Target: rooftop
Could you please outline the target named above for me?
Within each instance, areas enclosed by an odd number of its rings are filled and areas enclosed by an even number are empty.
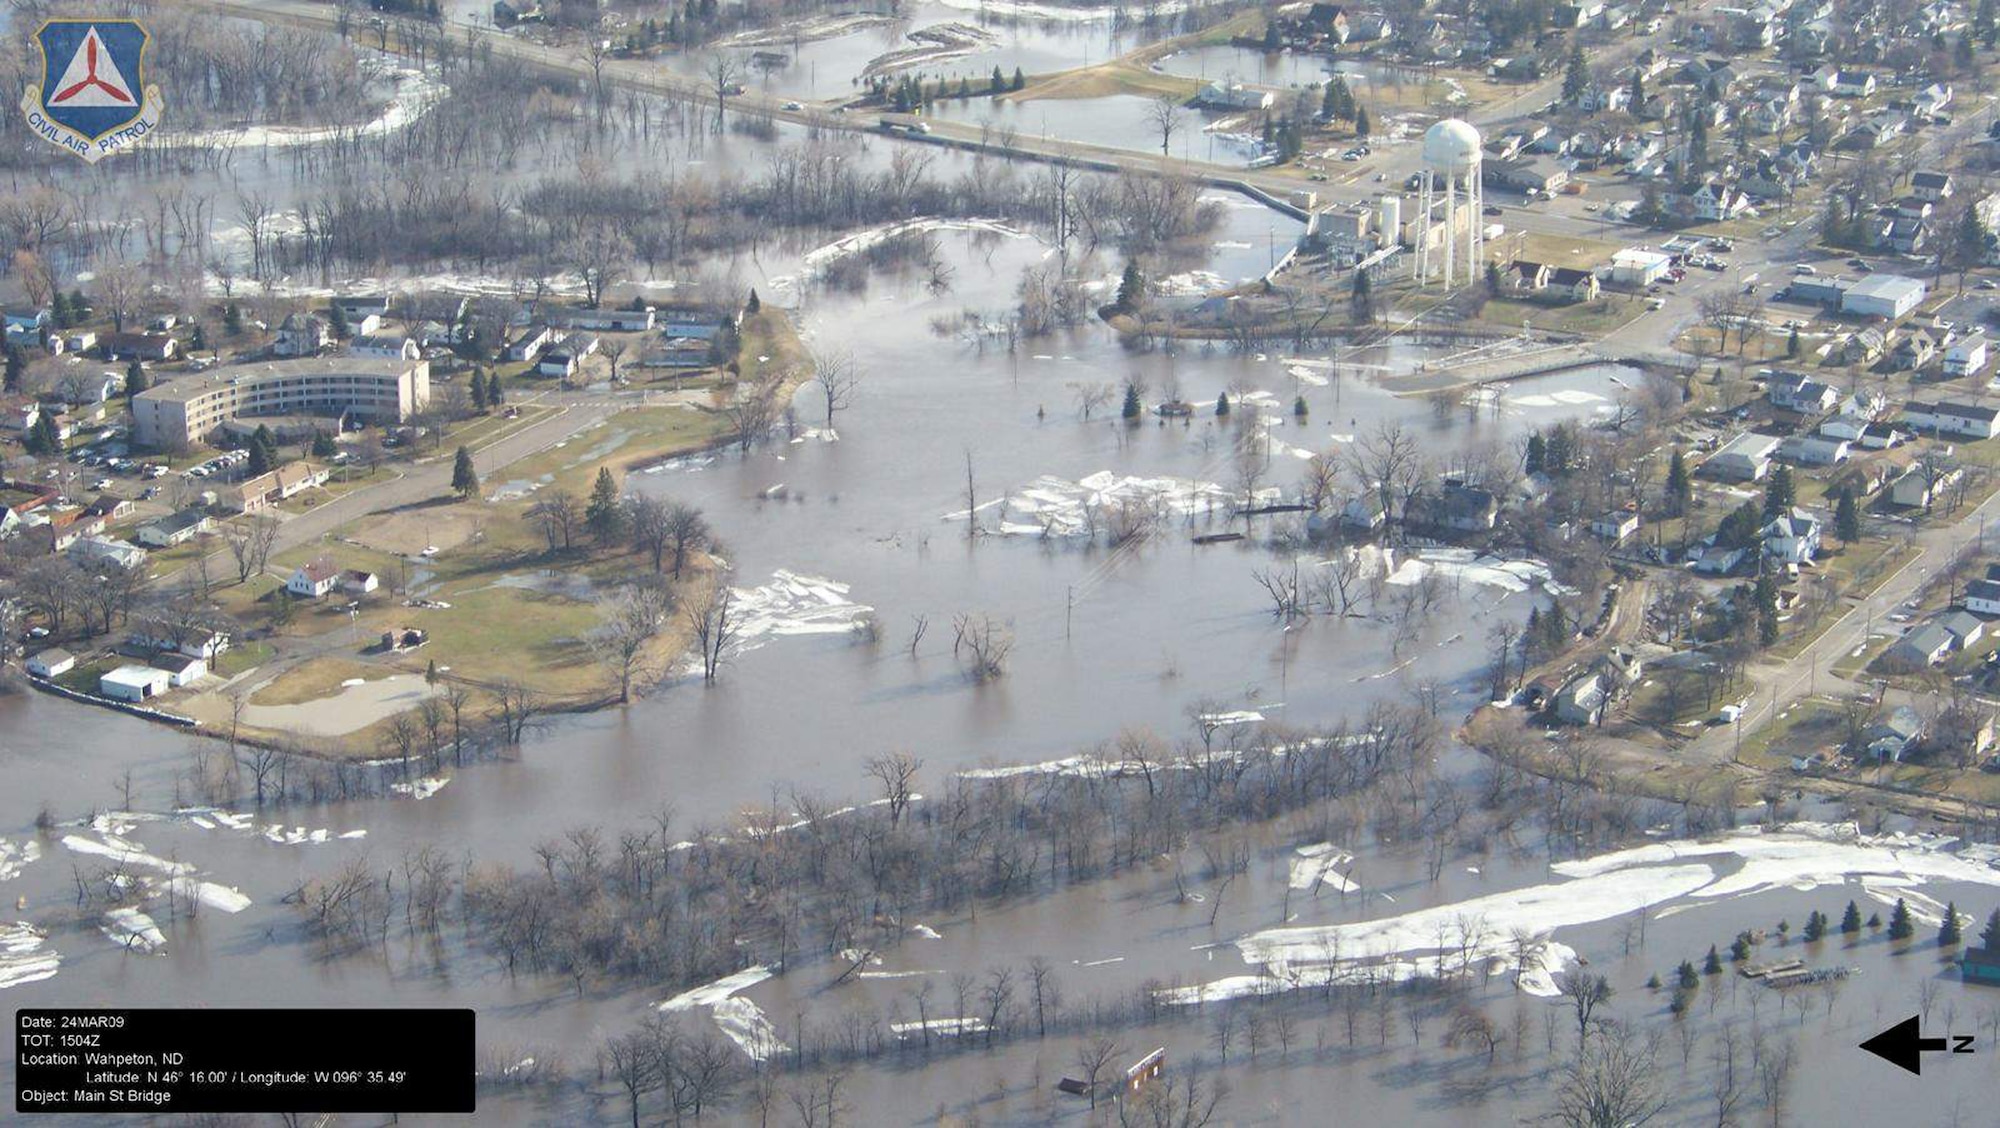
[[[138,398],[156,401],[185,402],[207,393],[239,383],[291,377],[349,375],[398,376],[425,362],[393,358],[334,356],[268,362],[228,367],[190,378],[177,379],[148,389]]]

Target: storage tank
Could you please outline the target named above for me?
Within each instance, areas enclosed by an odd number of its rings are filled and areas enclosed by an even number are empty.
[[[1378,211],[1379,225],[1384,245],[1401,241],[1401,197],[1394,194],[1385,194],[1380,197]]]

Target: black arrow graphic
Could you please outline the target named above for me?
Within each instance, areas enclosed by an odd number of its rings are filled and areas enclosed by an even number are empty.
[[[1921,1077],[1921,1054],[1928,1052],[1942,1052],[1947,1050],[1949,1039],[1942,1037],[1921,1037],[1918,1016],[1912,1016],[1863,1042],[1858,1047]],[[1960,1037],[1960,1044],[1953,1052],[1971,1052],[1969,1037]]]

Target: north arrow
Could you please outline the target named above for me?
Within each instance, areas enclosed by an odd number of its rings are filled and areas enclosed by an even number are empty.
[[[1860,1044],[1860,1048],[1900,1067],[1913,1074],[1921,1076],[1921,1055],[1926,1052],[1941,1052],[1947,1050],[1948,1040],[1943,1037],[1920,1037],[1919,1017],[1914,1015]]]

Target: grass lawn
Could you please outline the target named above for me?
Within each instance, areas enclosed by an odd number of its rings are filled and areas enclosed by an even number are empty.
[[[1201,86],[1200,80],[1160,73],[1124,60],[1115,60],[1030,80],[1022,91],[1001,95],[1004,99],[1018,101],[1085,99],[1121,95],[1131,95],[1150,98],[1165,96],[1184,101],[1192,97]]]
[[[1517,328],[1525,321],[1542,330],[1602,336],[1622,326],[1645,311],[1642,305],[1617,297],[1605,297],[1598,300],[1559,305],[1505,298],[1489,300],[1479,317],[1480,321],[1498,326]]]
[[[287,671],[252,694],[248,700],[255,705],[288,705],[317,700],[338,693],[345,681],[352,679],[374,680],[393,675],[397,671],[385,666],[358,662],[342,658],[324,657],[309,660]]]
[[[541,489],[564,489],[580,498],[587,496],[599,467],[608,465],[615,474],[658,458],[704,446],[727,432],[728,424],[722,416],[683,407],[646,407],[627,409],[553,447],[515,463],[495,475],[509,482],[538,483]],[[489,489],[500,483],[487,482]]]
[[[259,641],[235,643],[210,663],[211,671],[220,677],[229,678],[260,666],[269,661],[275,656],[276,650],[269,642]]]

